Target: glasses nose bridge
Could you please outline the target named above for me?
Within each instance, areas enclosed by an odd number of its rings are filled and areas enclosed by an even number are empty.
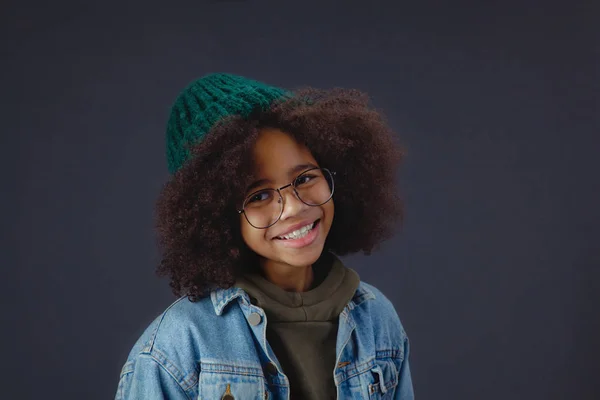
[[[289,187],[292,187],[293,196],[298,200],[301,201],[299,197],[293,182],[276,189],[276,190],[279,195],[280,201],[283,202],[283,206],[285,206],[285,195],[281,192]],[[282,211],[283,213],[283,208]]]

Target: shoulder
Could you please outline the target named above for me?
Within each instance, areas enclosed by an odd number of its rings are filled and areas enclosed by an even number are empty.
[[[401,320],[394,305],[386,295],[380,290],[371,284],[361,281],[356,295],[363,296],[369,300],[364,302],[368,307],[370,316],[374,324],[389,329],[387,330],[398,332],[404,341],[406,338],[406,333]]]
[[[229,354],[228,351],[240,336],[238,328],[243,315],[240,307],[233,305],[238,303],[233,295],[227,296],[223,294],[233,292],[219,290],[212,293],[210,297],[206,297],[193,302],[184,297],[177,300],[151,322],[133,346],[121,371],[117,398],[147,398],[145,390],[154,393],[162,393],[162,386],[171,386],[170,394],[182,389],[189,398],[197,398],[197,386],[200,367],[203,360],[215,359],[221,354]],[[228,303],[234,303],[229,307],[225,308]],[[136,386],[135,382],[144,383]],[[226,299],[220,304],[220,299]]]
[[[196,389],[198,370],[197,360],[200,352],[194,342],[202,323],[216,313],[209,300],[203,299],[194,303],[184,297],[177,300],[152,321],[135,343],[121,371],[116,399],[145,398],[154,398],[158,396],[172,398],[179,397],[183,391],[185,398],[196,398]]]
[[[185,363],[195,359],[197,349],[193,344],[201,333],[202,327],[211,326],[208,322],[216,316],[210,298],[204,298],[192,303],[187,297],[181,297],[174,302],[152,321],[137,340],[130,352],[126,364],[133,365],[140,356],[149,356],[161,365],[177,365],[183,369],[192,368]]]

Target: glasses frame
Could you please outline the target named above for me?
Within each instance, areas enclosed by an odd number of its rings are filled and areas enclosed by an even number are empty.
[[[282,216],[285,205],[283,202],[283,196],[281,191],[291,186],[297,199],[308,206],[317,207],[329,202],[333,196],[335,189],[335,182],[334,178],[337,173],[326,168],[317,167],[313,167],[302,172],[295,177],[292,182],[276,189],[271,188],[258,190],[245,197],[241,210],[237,210],[238,214],[243,214],[249,224],[256,229],[266,229],[276,224]],[[266,190],[274,190],[279,196],[279,203],[282,204],[280,213],[273,223],[265,227],[257,227],[251,223],[244,210],[247,199],[252,197],[255,194]],[[327,172],[331,177],[331,193],[327,200],[319,204],[309,204],[302,200],[294,183],[297,181],[299,177],[313,170],[322,170]]]

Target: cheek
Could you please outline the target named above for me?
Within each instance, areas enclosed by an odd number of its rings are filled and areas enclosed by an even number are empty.
[[[257,247],[260,244],[264,237],[264,232],[253,227],[248,223],[244,216],[241,216],[240,223],[241,234],[244,242],[249,247],[256,252]]]
[[[245,243],[248,245],[249,240],[251,237],[251,233],[249,228],[251,228],[247,221],[243,215],[241,215],[240,218],[240,229],[242,237]]]
[[[333,200],[330,200],[329,202],[325,204],[325,206],[324,213],[328,224],[330,227],[333,221],[335,212],[335,208]]]

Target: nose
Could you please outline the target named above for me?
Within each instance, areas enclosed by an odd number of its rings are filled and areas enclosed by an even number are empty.
[[[280,219],[284,220],[289,217],[292,217],[296,215],[306,206],[298,197],[292,186],[279,191],[282,199],[283,199],[283,211]]]

